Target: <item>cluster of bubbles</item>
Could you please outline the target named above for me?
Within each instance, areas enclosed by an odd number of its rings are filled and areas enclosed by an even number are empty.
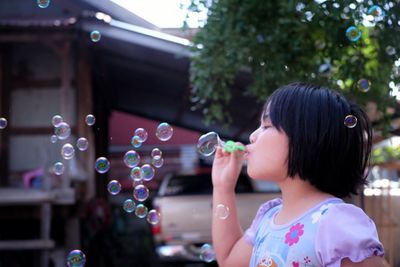
[[[54,128],[54,134],[50,138],[51,143],[57,143],[58,139],[63,141],[68,139],[71,135],[71,128],[69,124],[65,121],[61,115],[53,115],[51,122]],[[75,150],[74,146],[70,143],[64,143],[61,148],[61,155],[63,159],[68,160],[72,159],[75,155]],[[84,137],[80,137],[76,142],[75,147],[80,151],[86,151],[89,146],[88,140]],[[57,161],[53,166],[53,170],[54,174],[58,175],[62,175],[65,169],[64,165],[61,161]],[[90,114],[85,117],[85,121],[88,126],[94,125],[95,121],[95,117],[91,114]]]
[[[142,203],[148,199],[150,191],[144,183],[152,180],[156,173],[155,168],[159,168],[163,166],[164,160],[162,156],[163,154],[159,148],[153,148],[151,152],[151,162],[141,164],[142,158],[136,149],[140,148],[144,142],[148,139],[148,132],[143,128],[137,128],[131,138],[131,144],[134,149],[130,149],[124,154],[123,159],[124,165],[130,169],[130,177],[133,181],[133,199],[129,198],[122,203],[123,210],[128,213],[133,213],[140,218],[145,218],[150,224],[155,225],[159,223],[161,214],[157,210],[153,209],[149,211],[147,207]],[[156,129],[155,136],[161,141],[167,141],[171,139],[173,135],[173,128],[167,122],[161,122]],[[104,157],[99,157],[95,163],[95,169],[97,172],[102,174],[108,172],[110,168],[110,163],[108,159]],[[112,195],[118,195],[121,191],[121,183],[117,180],[110,180],[107,186],[108,192]]]

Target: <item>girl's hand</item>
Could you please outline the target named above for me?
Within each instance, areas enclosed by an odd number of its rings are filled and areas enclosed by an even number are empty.
[[[217,147],[213,163],[212,170],[212,178],[213,186],[223,189],[230,190],[234,190],[238,178],[241,171],[244,159],[245,151],[237,150],[230,153],[225,151],[222,147]],[[238,145],[244,146],[240,143],[235,143]]]

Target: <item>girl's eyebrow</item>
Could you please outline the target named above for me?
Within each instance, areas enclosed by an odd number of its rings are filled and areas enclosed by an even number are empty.
[[[265,113],[262,115],[261,122],[269,121],[270,120],[269,113]]]

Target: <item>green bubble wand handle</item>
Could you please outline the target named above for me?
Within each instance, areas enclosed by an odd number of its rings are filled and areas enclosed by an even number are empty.
[[[225,142],[221,141],[222,144],[221,145],[223,146],[224,150],[231,153],[237,150],[244,151],[245,151],[245,147],[242,145],[237,145],[234,141],[230,140],[229,140]]]

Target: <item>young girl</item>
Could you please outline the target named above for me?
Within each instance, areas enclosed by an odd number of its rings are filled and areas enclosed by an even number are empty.
[[[344,203],[341,198],[357,192],[360,187],[365,184],[366,173],[371,147],[371,128],[366,114],[356,105],[347,101],[343,96],[327,88],[301,83],[296,83],[279,88],[268,99],[263,109],[259,128],[252,133],[245,152],[238,150],[230,154],[218,146],[214,160],[212,174],[214,207],[221,203],[229,208],[230,214],[225,220],[213,215],[212,229],[213,243],[219,267],[247,266],[256,267],[304,267],[322,266],[330,267],[369,266],[378,267],[383,266],[383,247],[379,240],[374,223],[361,209],[353,205]],[[250,178],[277,182],[281,190],[282,198],[269,201],[261,205],[250,227],[243,234],[237,217],[234,188],[244,161],[247,161],[247,171]]]

